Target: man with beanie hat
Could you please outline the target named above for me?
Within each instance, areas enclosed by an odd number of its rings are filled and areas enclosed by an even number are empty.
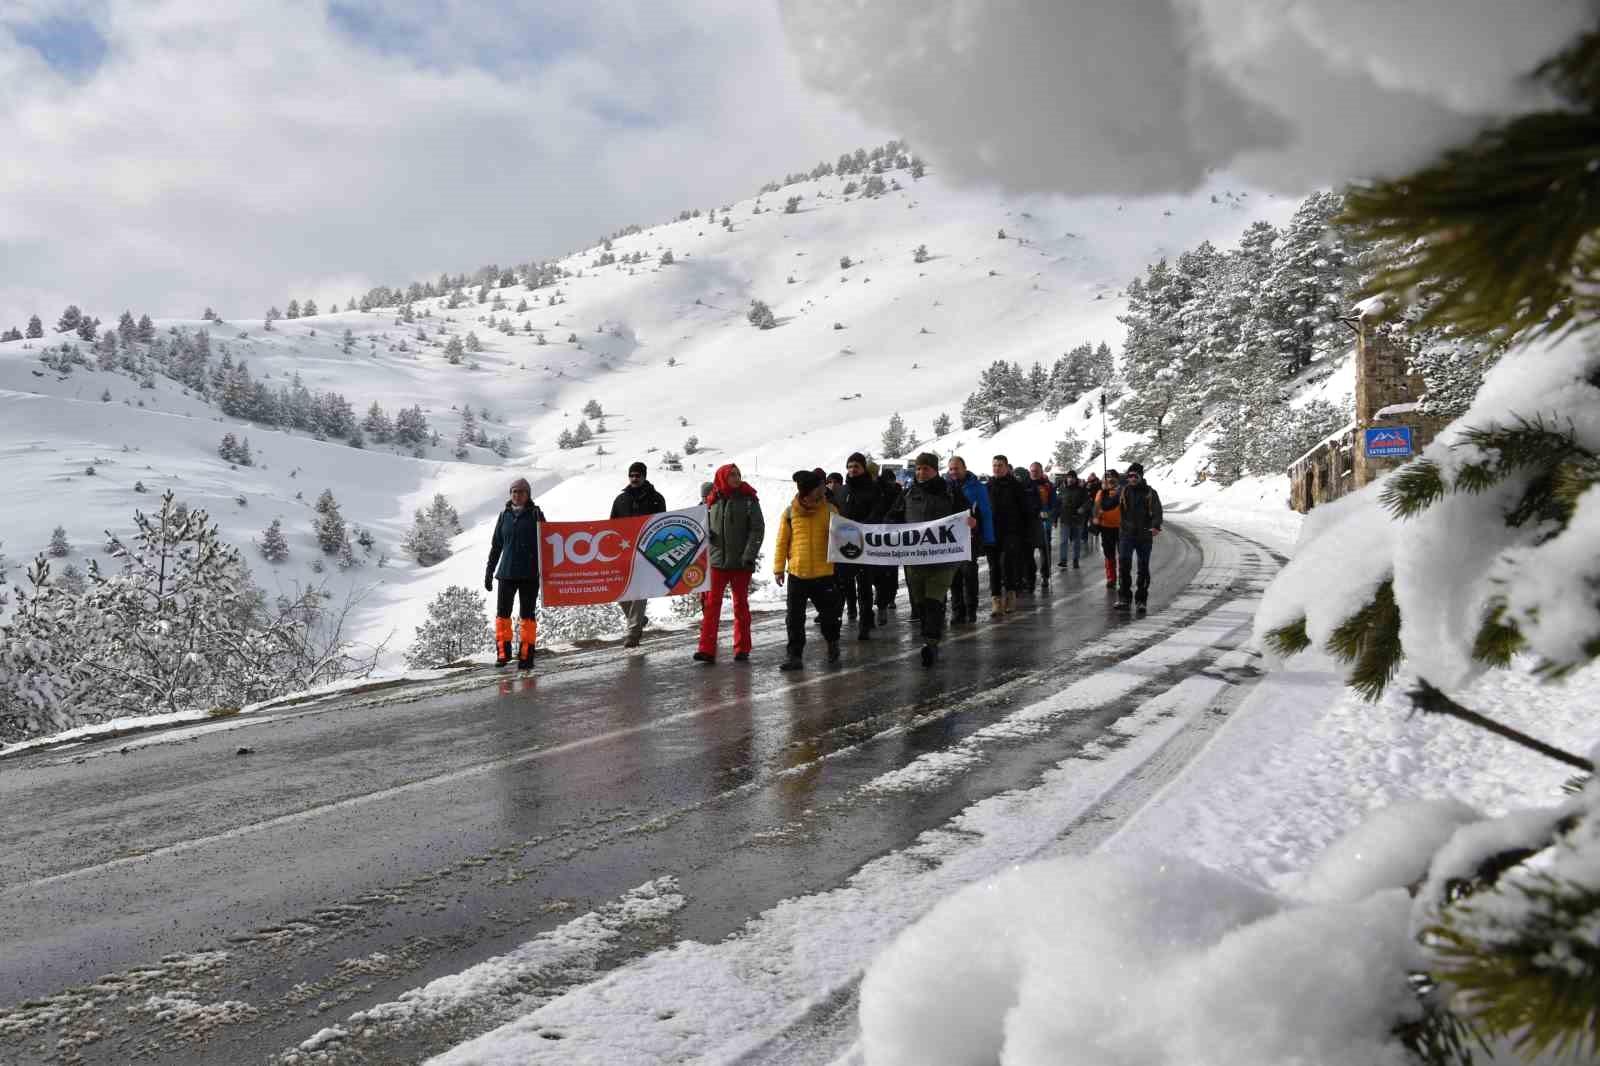
[[[504,666],[512,659],[513,631],[511,619],[513,600],[518,602],[520,621],[520,650],[516,657],[519,669],[530,669],[537,636],[536,602],[539,586],[538,528],[546,516],[531,502],[531,489],[527,480],[519,477],[511,483],[508,503],[498,519],[486,568],[485,590],[495,592],[495,580],[499,580],[495,621],[496,666]]]
[[[859,524],[876,524],[882,522],[886,507],[879,482],[867,472],[866,457],[859,451],[848,456],[843,487],[836,495],[835,503],[844,518]],[[867,640],[876,626],[874,610],[874,592],[877,567],[861,564],[840,564],[835,565],[836,578],[841,588],[847,613],[852,620],[856,617],[858,604],[860,621],[858,639]]]
[[[929,564],[910,564],[906,566],[908,596],[912,604],[919,607],[919,620],[924,643],[921,652],[921,661],[925,667],[932,666],[936,660],[945,625],[947,595],[959,563],[940,562]],[[887,522],[895,524],[920,524],[959,514],[965,509],[963,501],[954,494],[940,474],[937,456],[929,451],[918,455],[915,461],[915,479],[886,516]],[[977,519],[967,514],[967,526],[976,527]]]
[[[787,655],[780,667],[784,672],[802,669],[802,654],[806,641],[805,617],[808,602],[814,604],[821,618],[822,632],[827,643],[829,663],[837,662],[840,656],[840,606],[832,563],[828,559],[829,526],[836,511],[823,497],[824,478],[815,471],[795,471],[796,496],[781,515],[774,556],[774,580],[781,588],[787,583],[786,621]]]
[[[647,468],[642,462],[634,461],[628,469],[628,483],[615,499],[609,516],[614,519],[653,515],[667,510],[664,498],[646,478]],[[632,648],[639,646],[646,622],[648,600],[619,601],[627,628],[623,646]]]
[[[1132,603],[1142,611],[1146,608],[1150,578],[1149,569],[1153,540],[1161,531],[1163,520],[1162,506],[1158,493],[1144,481],[1142,464],[1136,462],[1129,466],[1125,475],[1121,496],[1121,523],[1118,545],[1119,553],[1119,584],[1117,606],[1125,608]],[[1138,561],[1137,584],[1133,581],[1132,564],[1135,557]]]

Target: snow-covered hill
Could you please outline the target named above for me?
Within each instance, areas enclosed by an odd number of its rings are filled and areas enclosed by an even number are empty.
[[[320,579],[368,592],[355,618],[357,635],[372,642],[396,634],[385,664],[397,665],[428,600],[445,585],[481,582],[489,528],[511,476],[526,474],[551,518],[603,517],[631,459],[643,459],[671,505],[689,505],[716,465],[736,460],[774,508],[789,495],[788,474],[799,466],[839,469],[852,449],[876,450],[891,412],[900,412],[919,445],[928,444],[938,414],[957,416],[981,369],[997,359],[1048,365],[1076,343],[1120,340],[1121,288],[1150,262],[1207,240],[1230,247],[1252,220],[1285,221],[1295,203],[1250,191],[1222,178],[1192,196],[1161,200],[1025,200],[957,190],[898,171],[901,187],[874,198],[844,194],[848,177],[828,176],[728,206],[731,228],[699,216],[614,239],[615,265],[597,267],[598,245],[559,261],[573,276],[534,291],[515,285],[450,310],[442,297],[416,302],[408,325],[395,308],[322,314],[293,320],[157,321],[159,331],[209,329],[215,359],[223,350],[274,389],[298,373],[309,390],[342,392],[360,418],[375,400],[389,413],[418,404],[441,441],[421,451],[370,442],[364,449],[231,419],[164,376],[148,387],[124,373],[77,366],[66,375],[41,365],[40,354],[72,335],[0,344],[0,441],[10,492],[0,534],[15,582],[21,566],[63,525],[77,566],[167,489],[216,517],[226,538],[244,547],[258,580],[269,592]],[[989,438],[958,430],[930,444],[943,455],[959,448],[981,470],[996,450],[1019,462],[1045,461],[1066,426],[1098,439],[1092,395],[1052,419],[1034,415]],[[459,509],[464,527],[450,560],[423,569],[398,549],[413,512],[441,491]],[[362,566],[342,572],[316,548],[310,507],[325,487],[377,543]],[[452,458],[463,409],[489,410],[488,436],[510,438],[511,458],[473,447],[466,462]],[[591,399],[603,406],[605,431],[585,447],[562,451],[555,443]],[[289,535],[290,558],[274,566],[248,547],[276,517]],[[234,467],[216,454],[222,434],[248,435],[256,465]],[[460,366],[446,361],[442,343],[473,331],[483,344]],[[770,304],[779,325],[759,331],[745,319],[753,298]],[[664,452],[682,452],[690,435],[700,443],[679,474],[663,469]],[[495,330],[484,316],[512,323],[514,336]]]

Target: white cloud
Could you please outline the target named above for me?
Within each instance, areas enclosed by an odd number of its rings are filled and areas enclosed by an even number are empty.
[[[530,20],[526,5],[402,0],[365,8],[382,30],[363,39],[310,0],[128,0],[86,7],[29,0],[0,9],[0,145],[0,329],[36,311],[49,322],[69,300],[107,319],[127,307],[156,314],[196,315],[207,304],[232,317],[255,316],[292,296],[344,300],[355,283],[399,283],[495,261],[513,263],[565,251],[628,221],[655,221],[686,207],[724,202],[779,174],[885,135],[803,87],[770,7],[719,0],[664,5],[645,0],[551,3]],[[67,77],[8,38],[4,23],[48,16],[54,9],[90,17],[110,45],[104,62],[91,76]]]
[[[785,25],[808,80],[848,101],[873,122],[899,129],[948,173],[1013,188],[1071,193],[1149,192],[1192,189],[1210,168],[1224,167],[1258,184],[1286,191],[1412,168],[1497,117],[1541,103],[1522,77],[1596,20],[1594,0],[1025,0],[781,0]]]

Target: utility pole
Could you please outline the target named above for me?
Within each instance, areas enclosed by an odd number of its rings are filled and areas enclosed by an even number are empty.
[[[1102,481],[1108,469],[1107,439],[1107,429],[1106,414],[1107,408],[1105,387],[1102,386],[1099,402],[1099,406],[1102,422]]]

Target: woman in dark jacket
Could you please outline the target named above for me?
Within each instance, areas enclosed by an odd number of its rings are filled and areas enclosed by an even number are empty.
[[[709,558],[711,569],[710,591],[704,597],[698,649],[693,656],[695,661],[709,663],[715,662],[724,588],[732,590],[734,622],[733,644],[736,662],[747,662],[752,647],[749,587],[764,540],[764,519],[755,489],[744,482],[737,465],[727,464],[717,469],[713,484],[705,499],[708,510]]]
[[[499,518],[493,536],[485,577],[485,591],[494,591],[495,579],[499,580],[495,624],[496,666],[504,666],[512,659],[513,632],[510,615],[514,598],[518,601],[520,622],[518,669],[531,669],[537,634],[536,602],[539,584],[538,527],[546,518],[531,499],[531,487],[526,479],[518,478],[510,485],[510,498]]]

